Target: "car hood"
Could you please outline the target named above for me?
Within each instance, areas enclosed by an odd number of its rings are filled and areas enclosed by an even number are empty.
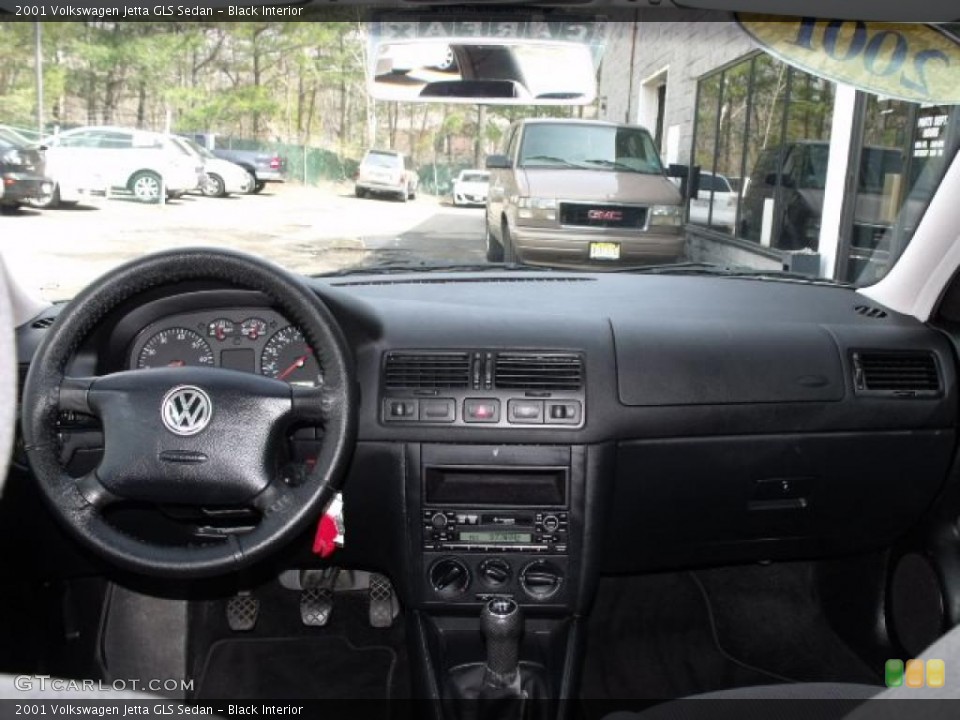
[[[489,187],[489,182],[484,182],[470,181],[456,180],[455,183],[456,187],[466,192],[487,192]]]
[[[520,169],[521,193],[533,197],[542,197],[573,200],[631,203],[677,205],[681,203],[680,191],[665,176],[626,172],[561,168]]]
[[[238,176],[247,172],[238,165],[232,162],[218,158],[203,158],[203,163],[205,171],[210,171],[217,172],[221,174],[233,174]]]

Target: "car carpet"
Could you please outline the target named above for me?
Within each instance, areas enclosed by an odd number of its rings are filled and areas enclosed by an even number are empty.
[[[259,617],[253,631],[233,632],[228,628],[225,612],[226,598],[195,600],[190,609],[189,666],[196,681],[195,699],[277,699],[332,699],[336,698],[397,699],[409,696],[409,673],[402,616],[398,617],[390,628],[371,628],[368,621],[368,595],[365,591],[337,592],[330,622],[324,627],[306,627],[300,621],[298,592],[283,588],[275,581],[252,592],[260,601]]]
[[[581,698],[624,699],[655,701],[735,687],[783,682],[845,681],[877,684],[882,680],[835,635],[821,614],[811,580],[812,566],[802,562],[631,577],[603,579],[590,617]]]

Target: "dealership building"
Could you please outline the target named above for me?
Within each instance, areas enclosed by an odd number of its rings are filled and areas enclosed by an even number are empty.
[[[607,120],[643,124],[653,135],[665,162],[676,172],[700,180],[682,183],[687,193],[687,243],[689,259],[779,270],[785,268],[866,286],[879,279],[906,248],[949,159],[960,142],[960,90],[954,82],[960,55],[957,26],[897,26],[848,22],[751,23],[751,19],[704,13],[698,22],[671,22],[663,12],[636,12],[636,22],[610,23],[600,75],[599,115]]]

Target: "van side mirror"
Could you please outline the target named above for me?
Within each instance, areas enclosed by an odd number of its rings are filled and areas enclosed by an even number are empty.
[[[493,155],[488,155],[486,159],[486,169],[512,169],[512,164],[508,156],[495,154]]]
[[[666,176],[680,179],[680,191],[683,198],[697,197],[699,191],[701,172],[700,166],[692,166],[677,164],[670,164],[667,169]]]

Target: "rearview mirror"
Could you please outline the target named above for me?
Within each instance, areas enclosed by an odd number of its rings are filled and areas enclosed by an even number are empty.
[[[495,154],[487,156],[485,165],[487,169],[510,169],[512,165],[508,156]]]
[[[543,105],[584,105],[595,101],[597,93],[596,80],[605,30],[602,23],[580,22],[431,22],[391,20],[371,23],[371,46],[368,73],[368,88],[373,98],[386,101]]]

